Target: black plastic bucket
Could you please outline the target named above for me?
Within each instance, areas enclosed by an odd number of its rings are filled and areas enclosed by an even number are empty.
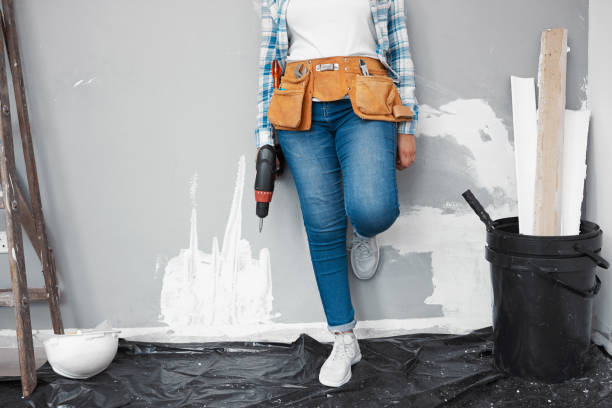
[[[596,266],[608,268],[610,264],[599,255],[602,241],[602,231],[597,224],[582,220],[579,235],[567,236],[534,236],[518,234],[518,216],[492,221],[469,190],[463,195],[487,226],[487,244],[484,257],[490,262],[494,301],[493,309],[494,361],[497,368],[509,374],[528,379],[552,383],[560,382],[581,375],[585,368],[585,357],[590,345],[593,298],[598,292],[601,283],[595,272]]]

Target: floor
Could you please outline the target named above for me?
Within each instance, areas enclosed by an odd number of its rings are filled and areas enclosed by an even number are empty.
[[[486,328],[464,335],[432,334],[415,334],[359,340],[363,356],[362,361],[353,366],[353,378],[340,388],[324,387],[317,381],[318,370],[331,349],[331,344],[320,342],[304,333],[291,343],[270,342],[154,343],[121,339],[116,357],[107,370],[87,380],[71,380],[57,375],[46,362],[38,371],[39,385],[31,397],[21,399],[19,378],[0,378],[0,400],[2,407],[233,407],[266,407],[281,406],[304,407],[380,407],[392,406],[439,407],[612,407],[612,360],[598,346],[592,345],[588,358],[588,370],[582,377],[559,384],[550,385],[510,378],[495,370],[492,363],[491,328]]]

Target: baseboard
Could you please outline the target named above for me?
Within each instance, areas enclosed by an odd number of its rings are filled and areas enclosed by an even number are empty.
[[[304,333],[322,342],[328,342],[333,340],[333,336],[327,329],[325,322],[312,322],[310,323],[273,323],[233,326],[223,326],[217,327],[203,326],[171,327],[167,326],[147,327],[134,327],[118,328],[121,332],[119,336],[128,340],[139,341],[180,343],[191,342],[236,341],[265,341],[290,343]],[[358,338],[374,338],[394,336],[415,333],[441,333],[464,334],[479,328],[490,326],[491,322],[484,319],[461,319],[445,317],[436,318],[366,320],[358,322],[354,330]],[[16,347],[15,330],[5,329],[0,331],[0,347]],[[44,335],[52,334],[52,330],[48,329],[35,330],[32,333]],[[35,338],[35,346],[40,343]]]

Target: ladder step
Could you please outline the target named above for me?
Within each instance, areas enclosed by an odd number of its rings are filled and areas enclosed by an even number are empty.
[[[35,301],[47,301],[48,297],[46,288],[28,288],[28,297],[30,302]],[[15,306],[13,293],[11,288],[6,289],[0,289],[0,307],[13,307]],[[58,299],[60,296],[59,287],[58,289]]]

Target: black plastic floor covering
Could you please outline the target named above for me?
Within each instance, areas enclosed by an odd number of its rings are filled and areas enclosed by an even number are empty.
[[[116,357],[107,370],[87,380],[71,380],[55,374],[47,362],[38,371],[38,387],[30,397],[22,399],[18,378],[0,380],[0,407],[320,407],[513,407],[612,407],[612,361],[594,345],[589,356],[589,370],[584,377],[561,384],[549,385],[508,378],[494,369],[492,363],[491,328],[485,328],[466,335],[417,334],[375,339],[358,340],[364,358],[354,366],[351,381],[339,388],[325,387],[318,382],[318,370],[331,351],[331,344],[320,343],[304,333],[293,344],[275,343],[240,342],[194,343],[186,344],[134,342],[121,339]]]

